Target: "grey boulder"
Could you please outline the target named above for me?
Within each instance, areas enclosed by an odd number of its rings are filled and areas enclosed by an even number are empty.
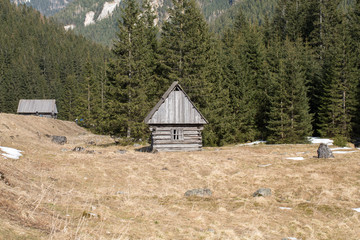
[[[64,136],[52,136],[52,142],[62,145],[65,145],[63,144],[67,143],[67,138]]]
[[[264,197],[271,196],[272,192],[271,194],[271,189],[267,188],[261,188],[259,189],[255,192],[253,193],[253,197]]]
[[[331,150],[326,144],[322,143],[319,146],[318,151],[317,149],[318,157],[319,158],[334,158],[334,157]]]
[[[193,196],[197,196],[201,197],[210,196],[212,195],[212,191],[209,189],[206,188],[202,189],[194,189],[186,191],[184,195],[187,197]]]

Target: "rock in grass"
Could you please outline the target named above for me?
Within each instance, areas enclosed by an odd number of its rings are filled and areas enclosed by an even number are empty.
[[[100,218],[100,215],[96,214],[91,212],[83,211],[82,217],[87,218]]]
[[[124,154],[128,151],[125,150],[117,150],[119,151],[115,151],[115,153]]]
[[[0,170],[0,181],[3,181],[6,185],[10,186],[10,184],[8,180],[5,176],[4,173],[3,174]]]
[[[253,197],[264,197],[271,196],[272,192],[271,194],[271,189],[267,188],[261,188],[259,189],[255,192],[253,193]]]
[[[81,152],[85,151],[84,147],[76,147],[71,151]]]
[[[212,195],[212,191],[210,189],[206,189],[206,188],[204,189],[194,189],[186,191],[184,195],[187,197],[193,196],[197,196],[202,197],[210,196]]]
[[[322,143],[319,146],[318,151],[317,149],[318,157],[319,158],[334,158],[334,157],[331,150],[326,144]]]
[[[52,136],[52,142],[62,145],[65,145],[63,144],[67,143],[67,138],[64,136]]]

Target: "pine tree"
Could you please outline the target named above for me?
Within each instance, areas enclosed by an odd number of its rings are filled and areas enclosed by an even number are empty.
[[[224,89],[225,83],[220,82],[223,77],[223,73],[217,57],[220,50],[216,45],[216,41],[211,35],[204,18],[195,0],[173,0],[173,6],[169,11],[169,19],[163,24],[159,51],[160,63],[158,71],[164,84],[162,91],[174,81],[178,81],[183,87],[193,102],[211,123],[205,127],[203,134],[203,138],[205,145],[216,145],[223,144],[228,141],[228,137],[222,138],[228,134],[228,126],[224,126],[219,120],[221,118],[229,119],[226,114],[228,113],[228,91]],[[214,106],[220,107],[215,111]]]
[[[122,19],[119,23],[118,39],[114,45],[113,52],[116,57],[112,59],[109,64],[108,77],[107,110],[108,116],[107,120],[108,124],[107,128],[110,133],[130,137],[137,139],[142,138],[146,130],[143,120],[149,108],[146,93],[146,82],[149,78],[151,71],[149,71],[149,51],[151,51],[148,40],[145,36],[148,32],[140,8],[135,0],[126,0],[122,12]]]
[[[322,136],[333,137],[341,136],[349,138],[352,130],[351,121],[354,115],[354,110],[355,104],[354,100],[357,81],[354,77],[353,68],[353,63],[349,35],[346,31],[346,24],[344,19],[338,11],[337,6],[335,3],[327,3],[324,8],[324,19],[322,41],[323,42],[321,54],[322,59],[323,85],[324,90],[321,99],[321,105],[319,109],[319,131]]]
[[[65,86],[63,94],[62,101],[58,103],[59,107],[59,110],[60,108],[64,119],[73,120],[75,120],[74,115],[74,108],[76,96],[75,91],[76,90],[75,85],[76,79],[74,75],[70,75],[65,79],[64,86]]]
[[[211,83],[211,91],[206,94],[212,97],[207,100],[210,107],[203,109],[202,112],[207,118],[210,124],[208,125],[203,133],[203,141],[206,146],[220,146],[225,144],[237,142],[236,137],[237,126],[235,126],[234,117],[232,113],[232,109],[230,95],[230,83],[226,76],[225,69],[226,56],[222,50],[222,43],[217,39],[212,39],[209,58],[206,71],[212,74],[206,78]]]
[[[158,41],[157,37],[158,33],[158,29],[155,25],[156,16],[149,1],[150,0],[144,0],[142,4],[143,13],[142,17],[145,27],[145,32],[143,37],[146,38],[146,54],[143,58],[146,63],[147,67],[147,72],[148,77],[146,81],[146,86],[147,102],[149,103],[149,107],[155,105],[159,98],[162,91],[161,90],[164,84],[158,76],[159,74],[157,73],[159,66],[158,45]]]
[[[267,127],[269,131],[268,141],[271,143],[301,143],[306,142],[306,137],[311,135],[311,116],[309,113],[309,107],[308,103],[305,71],[303,66],[302,57],[303,51],[301,42],[299,41],[295,44],[286,39],[283,47],[279,47],[277,55],[279,57],[278,62],[277,69],[271,72],[272,88],[270,99],[271,99],[271,105],[269,115],[268,125]]]
[[[162,29],[160,49],[161,61],[161,69],[163,78],[166,82],[165,86],[169,86],[174,81],[178,81],[185,89],[194,103],[201,109],[207,108],[207,94],[211,91],[211,87],[209,83],[205,78],[211,74],[207,70],[207,66],[210,53],[210,36],[208,28],[204,18],[200,12],[199,8],[194,0],[173,0],[173,7],[169,11],[169,19],[164,24]]]
[[[265,112],[268,105],[265,92],[267,87],[265,72],[265,50],[260,33],[256,27],[250,25],[245,19],[241,11],[239,10],[233,30],[228,30],[223,39],[225,45],[227,58],[225,67],[229,81],[229,92],[232,109],[232,113],[234,117],[233,123],[236,128],[234,134],[236,141],[241,142],[252,141],[258,138],[263,138],[265,135]]]
[[[353,9],[348,15],[347,30],[347,34],[349,37],[349,51],[348,53],[350,58],[350,65],[353,69],[353,77],[355,82],[354,84],[356,88],[356,96],[355,98],[358,103],[353,105],[355,105],[355,112],[354,116],[352,120],[353,124],[353,137],[357,138],[360,137],[360,103],[359,105],[360,99],[360,81],[359,83],[360,75],[360,41],[359,43],[360,35],[360,1],[357,0]]]
[[[261,47],[261,40],[256,35],[256,29],[251,28],[249,26],[240,32],[235,40],[236,42],[234,52],[238,56],[237,63],[237,70],[238,74],[236,74],[235,85],[231,90],[233,98],[236,102],[234,102],[234,111],[236,115],[240,137],[239,141],[243,142],[256,140],[255,138],[259,137],[259,125],[256,118],[260,115],[260,110],[264,103],[259,99],[263,99],[263,94],[261,85],[264,79],[263,53]],[[258,120],[264,120],[263,116],[262,118],[258,118]]]
[[[88,124],[89,125],[93,127],[99,124],[99,121],[101,117],[99,114],[100,114],[101,106],[101,96],[100,81],[97,75],[95,74],[94,69],[90,61],[89,55],[88,58],[85,64],[83,72],[84,72],[84,87],[86,98],[86,114],[85,114]]]

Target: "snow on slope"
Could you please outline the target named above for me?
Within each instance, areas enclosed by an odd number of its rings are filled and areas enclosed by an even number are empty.
[[[22,151],[12,148],[8,147],[0,147],[0,150],[5,153],[0,154],[6,158],[17,159],[19,159],[22,155],[21,153]]]
[[[69,25],[64,26],[64,28],[66,31],[70,29],[71,30],[73,30],[75,27],[75,25],[73,24]]]
[[[102,11],[97,19],[97,21],[99,21],[106,18],[110,16],[115,9],[119,4],[122,1],[120,0],[115,0],[112,2],[105,2],[105,3],[103,7]]]
[[[333,140],[329,139],[324,139],[317,137],[308,137],[308,140],[313,144],[318,144],[323,143],[329,145],[333,145]]]
[[[94,19],[95,13],[94,11],[91,11],[87,13],[85,18],[84,25],[85,26],[92,24],[96,24],[95,23]]]
[[[302,157],[289,157],[285,159],[291,160],[300,161],[305,159]]]

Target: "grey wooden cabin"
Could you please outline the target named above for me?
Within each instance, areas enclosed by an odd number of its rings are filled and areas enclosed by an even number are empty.
[[[32,115],[50,118],[57,118],[58,111],[57,110],[56,103],[54,99],[21,99],[18,106],[17,113],[23,115]]]
[[[149,125],[151,133],[151,144],[152,150],[161,151],[200,151],[202,148],[202,138],[201,131],[203,130],[203,126],[208,123],[208,122],[195,106],[180,85],[175,81],[164,94],[160,100],[150,112],[145,119],[145,123]]]

